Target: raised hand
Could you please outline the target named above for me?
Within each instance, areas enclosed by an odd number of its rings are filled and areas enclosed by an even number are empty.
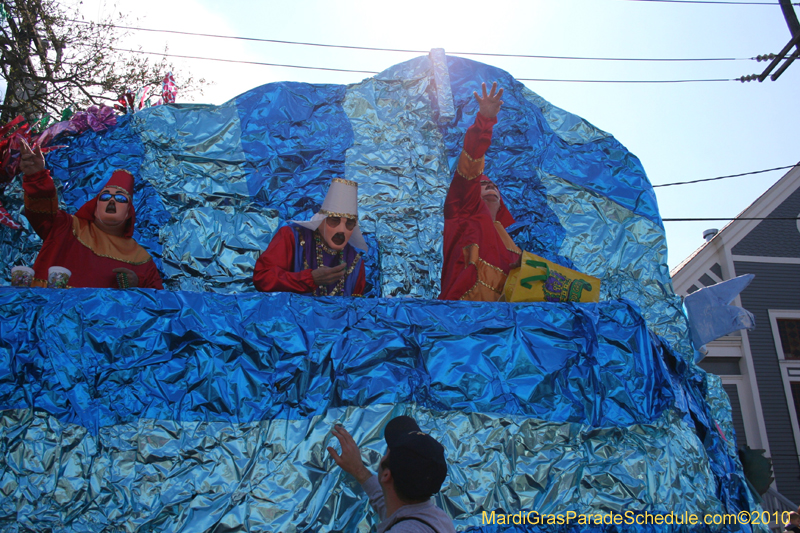
[[[45,169],[45,159],[40,147],[38,146],[33,150],[23,138],[20,145],[20,159],[19,168],[23,173],[25,175],[32,175]]]
[[[332,433],[338,440],[342,449],[341,455],[332,447],[327,447],[328,452],[336,463],[346,472],[350,474],[360,483],[366,482],[372,475],[368,469],[363,464],[360,451],[353,438],[343,426],[337,424],[332,428]]]
[[[482,82],[482,98],[477,92],[473,92],[475,98],[479,105],[479,112],[485,117],[491,119],[497,116],[503,103],[501,99],[504,90],[501,88],[497,91],[497,82],[493,82],[490,93],[487,96],[486,84]]]

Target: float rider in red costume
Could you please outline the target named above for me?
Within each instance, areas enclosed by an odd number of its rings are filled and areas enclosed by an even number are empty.
[[[69,286],[101,288],[146,288],[163,289],[162,280],[150,255],[131,238],[135,221],[135,210],[133,204],[133,176],[125,170],[116,170],[98,195],[87,202],[73,215],[59,209],[56,189],[49,172],[45,167],[45,159],[39,147],[33,150],[24,142],[21,151],[20,169],[23,173],[25,215],[33,228],[44,242],[34,264],[34,286],[46,286],[50,266],[60,266],[70,270]]]
[[[274,236],[266,251],[261,254],[255,266],[253,279],[256,289],[263,292],[289,292],[319,296],[362,296],[366,284],[364,263],[356,248],[366,251],[367,247],[358,224],[357,184],[349,180],[334,178],[321,208],[309,221],[292,221],[292,225],[282,227]]]
[[[497,116],[502,105],[503,88],[498,91],[496,81],[487,96],[486,84],[482,84],[482,97],[474,92],[475,98],[479,105],[479,110],[474,123],[466,132],[463,149],[446,198],[444,210],[445,221],[443,259],[440,300],[497,301],[503,293],[503,288],[509,272],[520,264],[522,250],[515,245],[505,228],[515,222],[504,203],[498,187],[484,173],[484,155],[491,143],[493,126],[497,123]]]

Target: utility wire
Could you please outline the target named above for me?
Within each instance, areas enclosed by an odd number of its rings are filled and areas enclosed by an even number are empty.
[[[330,48],[422,54],[427,54],[430,50],[399,49],[340,45],[267,39],[191,32],[137,27],[98,23],[99,26],[128,30],[214,38],[294,45]],[[446,51],[450,55],[466,55],[492,57],[505,57],[539,59],[570,60],[603,61],[661,62],[701,62],[724,61],[747,61],[756,60],[756,58],[628,58],[567,56],[512,54],[495,53]],[[81,24],[92,24],[91,22],[72,20],[68,21]]]
[[[704,221],[724,221],[743,220],[762,221],[766,220],[783,221],[795,221],[800,220],[800,217],[729,217],[727,218],[663,218],[662,221],[667,222],[681,222]]]
[[[718,82],[739,81],[739,79],[692,79],[670,80],[588,80],[566,79],[547,79],[525,78],[514,78],[518,81],[551,82],[589,83],[629,83],[638,84],[661,83],[686,83],[709,82]]]
[[[111,47],[116,51],[159,56],[212,61],[232,63],[257,65],[316,70],[370,74],[378,74],[378,71],[371,71],[348,69],[340,69],[324,67],[318,67],[250,61],[182,55],[176,54],[117,48]],[[738,79],[707,79],[665,80],[586,80],[564,79],[547,79],[515,78],[520,81],[563,82],[586,83],[632,83],[636,84],[655,83],[681,83],[704,82],[739,81]]]
[[[356,73],[373,74],[378,74],[378,71],[369,71],[345,69],[340,69],[324,67],[317,67],[261,62],[202,57],[172,54],[168,53],[160,53],[126,49],[115,48],[111,48],[116,51],[169,57],[204,60],[231,63],[247,64],[256,65],[282,67],[315,70]]]
[[[757,174],[779,170],[783,170],[792,168],[797,165],[788,165],[790,166],[785,166],[738,174],[722,176],[711,178],[701,179],[681,182],[653,185],[654,188],[697,183],[702,182],[712,181]]]
[[[699,0],[626,0],[629,1],[651,2],[672,3],[702,4],[742,5],[775,6],[780,4],[776,2],[737,2],[733,1]],[[800,3],[796,3],[792,5],[800,5]]]

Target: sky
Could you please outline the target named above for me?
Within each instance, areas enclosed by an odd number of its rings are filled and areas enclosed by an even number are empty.
[[[595,61],[463,56],[501,68],[518,79],[620,80],[666,80],[731,79],[762,72],[767,64],[749,59],[761,54],[778,53],[792,37],[777,1],[766,5],[739,5],[629,0],[524,0],[501,2],[310,0],[285,1],[193,0],[169,2],[146,0],[114,7],[97,0],[82,0],[79,7],[84,19],[97,21],[117,11],[127,12],[129,25],[144,28],[335,45],[420,50],[443,47],[447,53],[464,52],[585,57],[642,58],[735,58],[731,61],[675,62]],[[796,133],[800,108],[800,61],[788,68],[777,81],[753,82],[725,81],[693,83],[578,83],[531,81],[522,82],[551,103],[581,117],[610,134],[639,158],[653,185],[756,171],[796,164],[800,159]],[[171,54],[377,72],[423,54],[328,48],[133,31],[119,43],[121,47]],[[178,101],[219,104],[262,84],[280,81],[343,84],[356,83],[373,75],[171,58],[176,68],[176,82],[180,86],[182,72],[213,82],[201,94],[178,94]],[[735,217],[786,173],[789,169],[705,183],[655,189],[662,218]],[[703,244],[702,230],[723,227],[727,222],[665,222],[671,269]]]

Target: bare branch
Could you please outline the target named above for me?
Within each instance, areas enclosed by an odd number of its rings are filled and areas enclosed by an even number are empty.
[[[127,34],[112,25],[126,25],[125,16],[107,18],[101,22],[77,25],[68,20],[84,18],[76,9],[68,11],[56,0],[0,0],[0,4],[10,16],[6,19],[0,19],[0,70],[7,82],[7,92],[0,108],[0,121],[5,122],[21,113],[32,122],[49,110],[56,116],[67,107],[78,110],[93,104],[116,101],[122,92],[153,85],[160,89],[160,84],[167,72],[175,70],[165,56],[155,60],[134,55],[125,55],[114,50],[114,46]],[[185,76],[181,86],[181,94],[186,94],[205,84],[205,80],[196,81],[190,76]]]

